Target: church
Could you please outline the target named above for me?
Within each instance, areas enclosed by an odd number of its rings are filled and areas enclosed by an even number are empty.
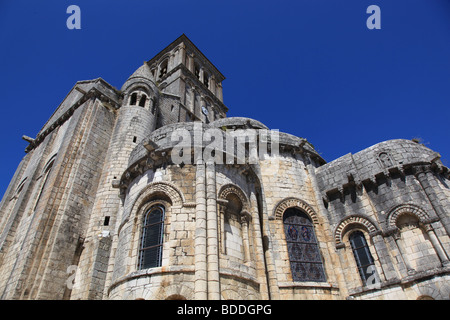
[[[388,300],[393,299],[450,300],[450,173],[440,160],[440,154],[415,141],[401,139],[384,141],[354,154],[350,153],[327,163],[306,139],[269,128],[255,119],[227,116],[228,109],[223,102],[223,75],[205,55],[183,34],[131,74],[119,90],[101,78],[77,82],[34,138],[22,136],[29,143],[0,204],[0,299],[27,300],[57,299],[62,300],[247,300]]]

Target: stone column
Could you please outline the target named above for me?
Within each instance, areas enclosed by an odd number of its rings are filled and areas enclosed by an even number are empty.
[[[199,76],[199,80],[202,84],[203,83],[204,77],[204,68],[202,67],[200,67]]]
[[[396,230],[392,235],[393,239],[394,239],[394,243],[398,250],[401,258],[407,271],[408,276],[409,275],[413,275],[417,272],[412,267],[409,262],[407,258],[405,249],[403,243],[401,239],[401,234],[400,230]]]
[[[185,46],[186,45],[182,44],[179,46],[178,57],[178,63],[181,64],[185,64],[183,65],[187,66],[186,59],[186,53]]]
[[[443,266],[448,266],[450,263],[449,259],[446,253],[438,239],[431,224],[424,224],[423,227],[427,234],[431,242],[433,247],[439,258]]]
[[[263,209],[264,211],[263,216],[262,237],[264,245],[264,250],[265,248],[264,255],[265,257],[268,282],[270,295],[270,298],[274,300],[280,300],[278,283],[277,279],[276,268],[272,253],[272,250],[270,242],[270,233],[268,225],[269,223],[267,216],[267,211]]]
[[[322,196],[320,190],[315,172],[315,167],[313,166],[313,162],[309,154],[303,154],[306,164],[305,162],[306,167],[313,191],[318,209],[318,212],[321,218],[331,221],[329,213],[323,202]],[[333,268],[328,268],[331,274],[329,281],[336,282],[341,278],[338,276],[342,269],[342,265],[337,265]],[[330,229],[325,227],[323,230],[327,238],[333,239]],[[322,251],[322,252],[325,257],[328,261],[333,261],[327,249]],[[343,282],[340,286],[344,286]]]
[[[381,234],[377,234],[372,236],[372,238],[376,253],[379,259],[380,264],[386,281],[392,280],[397,278],[397,274],[390,258],[389,255],[386,245],[383,238]]]
[[[209,104],[207,110],[208,108],[208,113],[207,117],[209,120],[209,122],[212,122],[216,120],[215,118],[215,114],[213,105],[211,104]]]
[[[216,96],[222,103],[223,101],[223,92],[221,83],[218,83],[216,87]]]
[[[161,67],[160,69],[160,64],[159,64],[156,69],[155,74],[155,81],[158,81],[160,77]]]
[[[219,208],[220,226],[220,235],[221,235],[219,239],[220,241],[220,250],[222,254],[225,254],[226,252],[225,232],[225,219],[226,209],[226,205],[222,204],[219,204]]]
[[[202,160],[197,160],[196,167],[196,192],[195,196],[196,204],[196,226],[194,242],[195,244],[195,269],[194,292],[195,300],[206,300],[208,296],[207,280],[207,233],[206,226],[207,228],[206,209],[206,187],[205,183],[206,175],[205,165]]]
[[[188,61],[187,66],[189,70],[190,70],[193,74],[195,70],[194,69],[194,55],[195,54],[191,53],[187,55]]]
[[[328,219],[329,213],[328,215],[328,210],[326,209],[322,199],[320,189],[318,185],[317,180],[315,173],[315,169],[313,165],[312,166],[312,161],[309,155],[306,155],[306,159],[307,161],[306,166],[311,182],[314,192],[315,199],[320,213],[322,217],[327,217]]]
[[[268,285],[265,263],[264,254],[264,250],[262,242],[261,226],[260,224],[258,206],[257,199],[255,194],[256,193],[252,191],[250,195],[251,213],[253,235],[253,239],[255,258],[255,265],[257,276],[259,280],[260,284],[260,289],[261,299],[265,300],[269,300]]]
[[[195,112],[195,95],[196,95],[195,91],[195,87],[193,86],[190,91],[189,93],[190,97],[190,104],[186,106],[192,114],[193,113]]]
[[[208,287],[208,299],[213,300],[221,300],[220,289],[219,269],[218,240],[218,228],[216,192],[216,179],[215,164],[212,162],[206,164],[206,191],[207,213],[207,255]]]
[[[251,214],[246,211],[242,211],[240,216],[240,220],[242,231],[243,244],[244,254],[244,263],[246,263],[250,261],[250,254],[248,230],[250,215]]]
[[[450,210],[449,212],[450,205],[448,200],[445,195],[436,193],[436,189],[439,187],[436,184],[436,180],[431,169],[431,165],[419,165],[413,167],[413,171],[415,176],[419,182],[429,201],[435,212],[441,221],[448,235],[450,236]]]
[[[175,54],[172,52],[169,56],[167,67],[167,73],[174,68],[174,60]]]
[[[216,95],[216,84],[214,75],[211,75],[210,78],[209,88],[211,92],[215,95]]]

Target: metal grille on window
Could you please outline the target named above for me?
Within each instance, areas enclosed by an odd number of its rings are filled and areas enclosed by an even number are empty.
[[[163,206],[159,205],[154,205],[146,213],[144,217],[143,229],[140,249],[139,262],[139,269],[146,269],[161,266],[162,254],[162,248],[164,228],[164,220],[165,210]]]
[[[365,284],[370,276],[375,272],[374,260],[371,254],[367,243],[363,233],[360,231],[354,231],[349,238],[352,249],[358,268],[361,278]]]
[[[323,264],[314,230],[314,227],[311,220],[306,214],[299,210],[294,208],[290,208],[285,211],[283,218],[284,228],[287,244],[292,276],[294,281],[303,282],[309,281],[318,282],[325,282],[326,280]]]

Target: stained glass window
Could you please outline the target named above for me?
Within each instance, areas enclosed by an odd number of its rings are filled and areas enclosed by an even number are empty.
[[[159,205],[155,205],[148,210],[144,216],[143,230],[140,249],[139,262],[139,269],[151,268],[161,266],[162,254],[162,249],[164,226],[164,217],[165,211],[163,206]]]
[[[320,282],[325,282],[326,280],[323,264],[314,230],[314,227],[309,217],[301,211],[295,208],[290,208],[285,211],[283,218],[284,228],[286,237],[288,252],[293,280],[301,282],[309,281]]]
[[[355,231],[351,233],[349,238],[350,242],[353,252],[358,268],[361,278],[365,285],[369,277],[373,274],[374,266],[374,260],[371,254],[367,243],[363,233],[360,231]]]

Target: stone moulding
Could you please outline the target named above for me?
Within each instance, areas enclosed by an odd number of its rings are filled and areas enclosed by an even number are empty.
[[[192,274],[195,272],[194,266],[171,266],[167,267],[163,266],[159,267],[141,270],[136,271],[129,274],[119,279],[112,284],[107,290],[107,294],[110,295],[111,291],[117,287],[127,282],[140,278],[147,277],[149,278],[157,276],[161,276],[177,274],[179,273]]]
[[[172,201],[172,205],[177,206],[181,206],[184,204],[185,200],[184,196],[180,189],[173,184],[169,182],[165,181],[160,181],[156,182],[149,183],[143,190],[141,190],[137,198],[138,199],[135,203],[135,205],[139,203],[139,204],[147,198],[154,193],[161,192],[167,195]]]
[[[189,206],[194,207],[193,203],[186,203],[183,193],[176,186],[171,183],[164,181],[159,181],[150,183],[140,191],[130,211],[126,214],[118,229],[118,234],[120,234],[121,230],[125,224],[129,221],[130,217],[135,216],[141,208],[141,207],[147,203],[151,196],[157,193],[163,193],[170,199],[172,207],[176,207]]]
[[[63,101],[64,102],[72,91],[75,90],[79,91],[82,95],[77,101],[73,103],[71,107],[69,108],[49,125],[48,121],[43,127],[47,129],[40,131],[34,140],[26,147],[25,152],[27,153],[29,152],[40,144],[48,134],[49,134],[56,128],[61,125],[69,119],[72,115],[76,109],[77,109],[90,99],[93,98],[99,99],[101,102],[105,102],[110,105],[115,109],[118,109],[120,106],[120,102],[114,99],[114,98],[103,92],[99,88],[95,87],[90,88],[88,92],[86,92],[77,85],[79,84],[89,82],[106,84],[108,87],[113,88],[114,92],[119,96],[119,92],[104,80],[100,78],[88,81],[80,81],[74,86],[66,97]],[[61,103],[49,120],[52,119],[56,112],[62,104]]]
[[[243,282],[247,283],[255,287],[259,290],[260,284],[255,277],[250,274],[243,271],[238,270],[234,270],[226,268],[220,268],[220,269],[219,273],[221,277],[226,277],[236,279]]]
[[[342,241],[342,237],[346,228],[351,225],[359,225],[364,227],[368,231],[370,235],[378,234],[379,230],[368,218],[361,216],[357,215],[353,215],[343,219],[338,225],[335,230],[334,235],[335,233],[335,243],[337,248],[341,248],[345,245]]]
[[[418,206],[414,204],[402,204],[392,208],[389,212],[387,216],[388,228],[396,228],[396,222],[399,217],[404,214],[409,214],[413,215],[417,217],[421,223],[429,223],[430,221],[430,217],[423,209]]]
[[[218,194],[218,198],[222,200],[226,200],[227,196],[230,194],[234,194],[239,198],[241,202],[243,207],[242,208],[243,210],[248,211],[249,207],[249,201],[247,197],[243,191],[237,186],[232,184],[228,184],[223,186],[222,186]]]
[[[273,212],[272,219],[276,219],[281,220],[284,213],[286,209],[294,207],[297,208],[301,209],[303,211],[308,214],[314,224],[318,224],[319,220],[316,213],[309,204],[304,201],[297,198],[291,197],[283,200],[279,202],[278,203],[275,207]]]
[[[282,289],[302,289],[306,290],[311,289],[316,289],[335,290],[339,290],[339,286],[335,283],[323,282],[325,283],[313,282],[307,281],[309,282],[279,282],[279,287]]]

